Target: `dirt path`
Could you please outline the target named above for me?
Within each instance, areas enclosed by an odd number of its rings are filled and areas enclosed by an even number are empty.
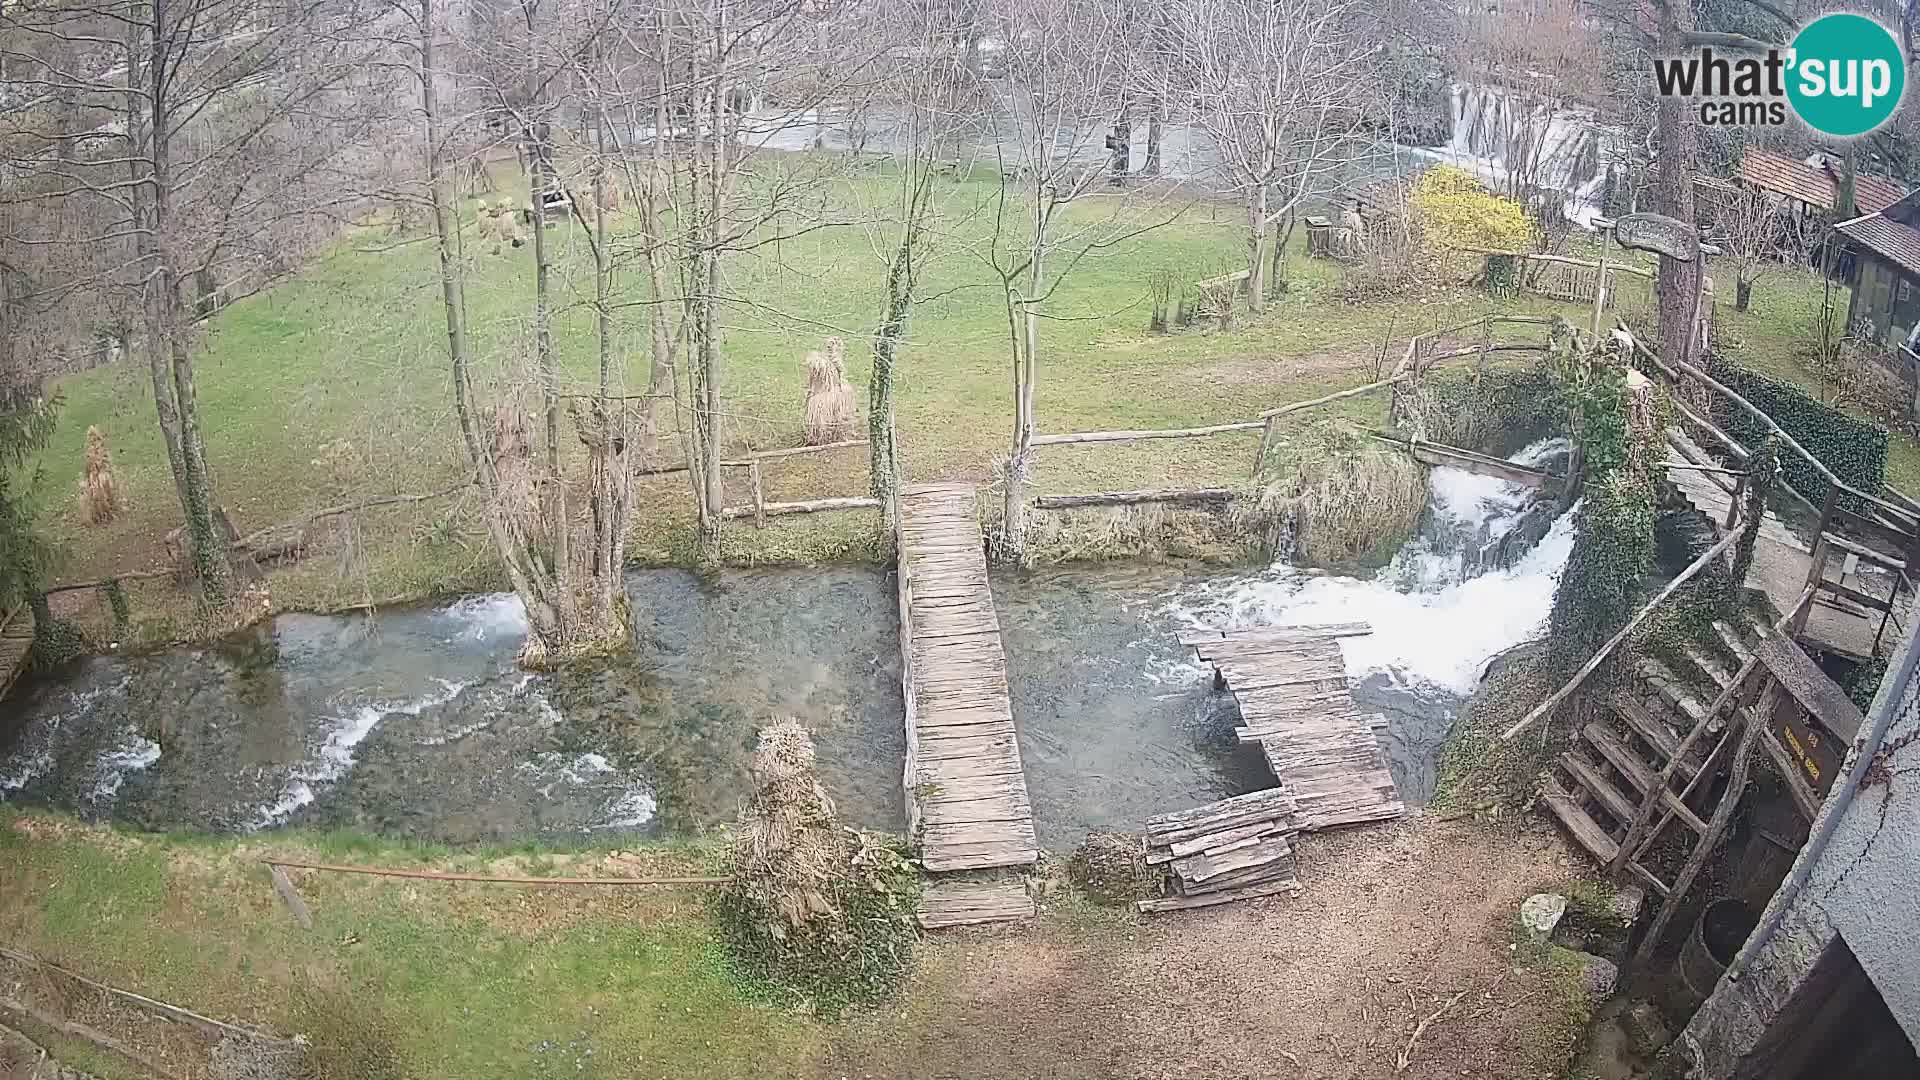
[[[1577,1031],[1567,1030],[1562,984],[1546,972],[1513,970],[1507,933],[1522,898],[1576,870],[1558,836],[1529,824],[1518,832],[1419,818],[1396,826],[1307,839],[1301,846],[1303,897],[1240,904],[1141,922],[1116,917],[1093,926],[1053,917],[1032,931],[982,931],[941,939],[929,948],[905,1012],[856,1024],[832,1049],[821,1075],[871,1080],[1007,1078],[1251,1078],[1496,1077],[1502,1080],[1558,1076]],[[1463,996],[1423,1032],[1404,1073],[1395,1068],[1417,1024],[1463,990]]]

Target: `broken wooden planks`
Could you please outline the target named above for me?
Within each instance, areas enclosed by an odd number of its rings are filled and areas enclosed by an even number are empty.
[[[1298,827],[1293,795],[1281,787],[1234,797],[1189,810],[1151,818],[1146,825],[1146,863],[1167,866],[1173,896],[1135,902],[1141,912],[1177,910],[1300,888],[1290,839]]]
[[[935,872],[1031,864],[1039,855],[1008,690],[1006,662],[987,574],[973,488],[963,485],[930,485],[905,489],[899,497],[899,590],[907,752],[905,781],[910,833],[920,847],[922,865]]]
[[[1359,713],[1351,699],[1338,638],[1369,632],[1365,623],[1346,623],[1315,627],[1284,627],[1222,632],[1216,638],[1191,638],[1199,657],[1212,663],[1220,679],[1235,696],[1243,723],[1236,731],[1239,741],[1259,744],[1274,776],[1296,801],[1297,828],[1308,831],[1400,817],[1405,811],[1374,732],[1385,723],[1381,717]]]

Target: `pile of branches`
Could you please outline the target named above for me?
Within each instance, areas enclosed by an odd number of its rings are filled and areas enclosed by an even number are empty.
[[[740,976],[777,997],[806,1004],[826,1015],[880,999],[899,984],[911,967],[920,879],[898,842],[841,827],[831,800],[816,778],[812,735],[794,719],[782,719],[762,729],[751,766],[755,790],[741,820],[730,855],[729,883],[716,894],[717,918]]]

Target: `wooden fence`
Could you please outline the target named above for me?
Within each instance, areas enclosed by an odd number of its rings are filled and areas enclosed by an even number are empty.
[[[1035,435],[1030,446],[1067,445],[1171,439],[1191,439],[1260,432],[1259,447],[1253,458],[1251,473],[1256,474],[1273,443],[1280,422],[1289,415],[1405,385],[1414,385],[1440,362],[1471,357],[1483,364],[1497,353],[1545,353],[1550,346],[1545,342],[1510,342],[1494,340],[1493,330],[1502,326],[1550,328],[1558,319],[1548,316],[1494,314],[1412,338],[1390,372],[1365,384],[1268,409],[1253,419],[1191,428],[1099,431]],[[1032,504],[1042,510],[1151,503],[1218,502],[1232,498],[1232,488],[1206,487],[1091,492],[1065,495],[1037,495]],[[1449,456],[1449,463],[1472,469],[1484,455],[1423,442],[1428,451]],[[1477,344],[1440,348],[1447,339],[1475,333],[1481,337]]]
[[[808,513],[879,508],[879,502],[870,496],[850,497],[834,497],[797,501],[771,501],[766,498],[765,467],[770,462],[870,445],[866,438],[839,442],[748,453],[745,457],[720,461],[721,469],[746,469],[749,474],[750,497],[747,503],[722,507],[718,515],[724,520],[752,518],[756,527],[765,527],[767,517]],[[669,475],[687,472],[691,466],[683,463],[644,470],[636,475],[647,477]]]

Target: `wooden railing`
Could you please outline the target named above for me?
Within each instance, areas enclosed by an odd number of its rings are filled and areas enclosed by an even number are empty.
[[[763,467],[768,462],[869,445],[865,438],[831,443],[748,453],[744,458],[722,460],[719,464],[722,469],[748,469],[751,501],[744,504],[722,507],[719,512],[720,519],[727,520],[751,517],[757,527],[765,527],[767,517],[815,512],[879,508],[879,501],[869,496],[855,497],[836,497],[786,502],[770,501],[766,498]],[[637,476],[659,476],[687,472],[691,466],[682,463],[643,470]]]
[[[1032,446],[1206,438],[1257,431],[1262,435],[1250,470],[1256,475],[1273,442],[1279,421],[1286,416],[1408,384],[1412,385],[1443,361],[1474,357],[1482,363],[1499,353],[1544,353],[1551,347],[1545,342],[1494,341],[1492,329],[1505,325],[1549,327],[1561,320],[1548,316],[1492,314],[1412,338],[1389,375],[1361,385],[1263,410],[1255,419],[1189,428],[1095,431],[1036,435],[1029,441]],[[1033,504],[1040,509],[1061,509],[1105,505],[1130,505],[1153,502],[1192,502],[1221,501],[1231,496],[1231,490],[1210,487],[1096,492],[1059,496],[1037,496]],[[1465,450],[1424,443],[1425,447],[1457,458],[1462,467],[1472,467],[1472,459],[1485,457]],[[1437,347],[1443,340],[1476,330],[1482,334],[1480,343],[1443,349]]]
[[[1808,463],[1829,484],[1824,506],[1814,508],[1821,514],[1804,595],[1781,624],[1796,635],[1804,630],[1818,593],[1827,592],[1883,613],[1874,644],[1876,649],[1896,607],[1896,598],[1903,585],[1911,592],[1913,585],[1909,567],[1920,566],[1920,504],[1890,488],[1886,491],[1900,502],[1862,492],[1842,481],[1759,408],[1696,367],[1681,361],[1666,361],[1640,343],[1623,324],[1618,327],[1637,351],[1677,384],[1683,373],[1722,395],[1766,426],[1787,448]],[[1654,610],[1738,539],[1743,500],[1737,494],[1730,507],[1723,539],[1684,570],[1621,628],[1568,682],[1503,733],[1502,740],[1510,739],[1534,725],[1574,693]],[[1835,549],[1893,570],[1895,576],[1889,597],[1881,598],[1825,578],[1825,566]],[[1705,417],[1681,403],[1679,413],[1689,423],[1708,434],[1742,462],[1749,460],[1749,451]],[[1839,527],[1870,535],[1903,554],[1897,559],[1834,533]],[[1845,491],[1879,512],[1870,517],[1841,506],[1838,496]],[[1812,506],[1805,498],[1785,483],[1775,486]],[[1746,476],[1736,489],[1744,495]]]

